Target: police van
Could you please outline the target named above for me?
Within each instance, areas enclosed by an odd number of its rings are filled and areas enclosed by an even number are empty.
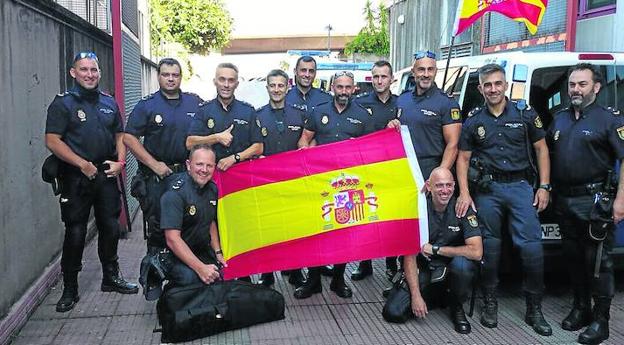
[[[355,95],[359,93],[369,92],[373,91],[372,82],[372,71],[373,63],[369,62],[323,62],[317,62],[317,72],[316,79],[320,81],[319,87],[330,93],[335,73],[345,71],[352,73],[354,77],[355,89],[353,94]]]
[[[567,92],[567,74],[570,67],[578,63],[585,62],[599,66],[604,78],[603,84],[597,99],[598,104],[620,109],[624,108],[624,53],[552,52],[524,52],[519,51],[451,59],[445,83],[443,83],[447,60],[441,60],[437,62],[438,71],[436,77],[436,84],[448,94],[453,95],[460,105],[464,119],[470,110],[485,103],[477,88],[478,82],[477,68],[488,63],[495,63],[504,67],[509,85],[507,97],[512,100],[525,99],[539,114],[546,129],[549,125],[555,113],[569,105],[569,98]],[[542,235],[547,263],[559,258],[560,238],[559,227],[550,207],[539,215],[542,225]],[[414,89],[415,85],[410,67],[396,72],[391,91],[397,95],[405,91]],[[620,224],[616,233],[615,254],[624,256],[624,224]],[[624,265],[621,260],[614,260],[620,262],[620,266]]]

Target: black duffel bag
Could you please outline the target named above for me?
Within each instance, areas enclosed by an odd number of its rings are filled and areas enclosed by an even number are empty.
[[[275,290],[241,281],[220,281],[209,285],[199,283],[182,287],[165,288],[164,292],[157,304],[157,312],[159,321],[162,327],[162,333],[161,342],[179,342],[188,341],[231,330],[271,321],[284,319],[285,302],[282,294]]]

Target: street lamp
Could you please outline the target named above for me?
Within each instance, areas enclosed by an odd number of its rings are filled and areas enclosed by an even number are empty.
[[[325,28],[328,32],[328,36],[327,51],[330,52],[331,50],[331,30],[333,30],[333,26],[332,28],[331,24],[328,24]]]

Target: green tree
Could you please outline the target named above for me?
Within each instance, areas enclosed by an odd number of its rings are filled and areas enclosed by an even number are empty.
[[[160,55],[162,46],[173,43],[179,43],[191,53],[205,54],[214,48],[221,48],[228,43],[232,27],[232,19],[221,0],[150,0],[150,23],[152,51],[155,55]]]
[[[388,12],[384,4],[380,3],[377,9],[373,9],[372,2],[367,0],[363,13],[366,23],[355,38],[345,46],[345,53],[349,55],[356,53],[372,54],[384,56],[389,54],[390,44],[388,30]]]

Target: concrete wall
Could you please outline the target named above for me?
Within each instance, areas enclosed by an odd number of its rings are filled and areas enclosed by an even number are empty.
[[[65,90],[72,80],[67,71],[74,54],[79,51],[92,50],[98,54],[103,75],[101,88],[109,90],[113,89],[112,42],[110,37],[58,5],[49,0],[0,0],[0,63],[0,71],[3,81],[0,85],[0,163],[0,267],[2,281],[0,288],[0,318],[4,317],[13,303],[19,299],[24,292],[60,252],[64,232],[61,221],[57,198],[53,196],[50,186],[41,181],[41,164],[48,153],[44,145],[44,134],[46,110],[56,94]]]

